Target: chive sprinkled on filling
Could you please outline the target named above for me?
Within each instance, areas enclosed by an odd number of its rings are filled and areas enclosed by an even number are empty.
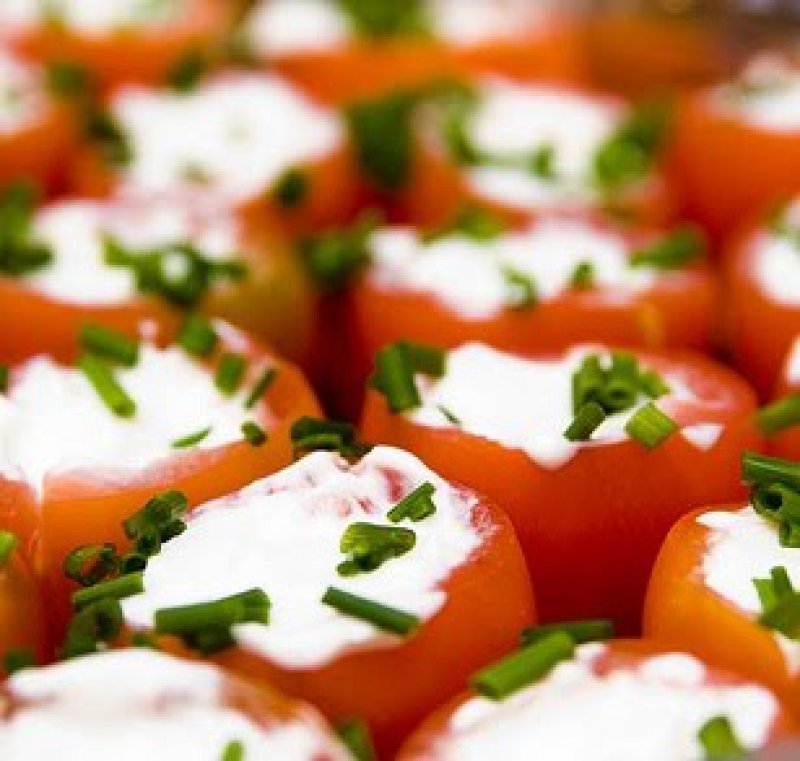
[[[201,358],[209,356],[217,346],[219,338],[210,321],[204,316],[197,314],[192,314],[185,320],[178,336],[178,343],[186,352],[195,357]]]
[[[112,114],[105,110],[90,107],[84,118],[84,132],[86,137],[97,149],[104,161],[113,167],[120,168],[127,166],[133,159],[133,149],[127,135]]]
[[[183,518],[188,507],[188,500],[182,492],[173,490],[161,494],[149,500],[142,508],[127,519],[123,524],[126,536],[133,542],[135,551],[148,558],[158,553],[162,543],[168,541],[183,532],[187,528]]]
[[[75,614],[70,623],[60,653],[61,659],[67,659],[95,653],[102,647],[113,641],[121,632],[123,624],[123,614],[119,601],[111,597],[104,597],[84,607],[84,608]]]
[[[198,50],[191,50],[181,57],[167,74],[167,83],[175,92],[186,93],[195,90],[209,68],[209,62],[205,54]]]
[[[81,546],[72,551],[64,560],[64,572],[67,577],[83,586],[91,586],[111,577],[119,568],[119,558],[114,545],[108,543],[104,544]]]
[[[4,393],[8,390],[10,378],[10,368],[6,365],[0,364],[0,393]]]
[[[759,411],[756,418],[759,429],[764,435],[769,437],[800,424],[800,393],[792,393],[767,405]]]
[[[536,306],[538,299],[537,286],[532,276],[512,267],[505,266],[502,271],[507,290],[506,304],[509,309],[516,310],[524,310]]]
[[[334,587],[329,587],[321,599],[323,603],[335,609],[342,614],[371,624],[381,630],[401,636],[407,636],[413,633],[420,625],[418,617],[403,611],[352,594]]]
[[[570,288],[574,290],[588,290],[594,287],[596,276],[594,263],[588,261],[582,261],[577,264],[570,277],[569,284]]]
[[[144,592],[144,581],[142,572],[137,572],[124,575],[77,590],[72,597],[72,602],[75,609],[79,611],[88,605],[104,598],[123,599]]]
[[[209,436],[212,430],[211,426],[203,429],[176,440],[172,444],[173,449],[189,449],[199,444]]]
[[[698,737],[705,753],[704,761],[732,761],[745,758],[746,751],[736,735],[729,719],[724,716],[716,716],[706,722],[699,730]]]
[[[224,749],[221,757],[221,761],[245,761],[245,749],[241,741],[233,740],[228,743]]]
[[[274,184],[270,192],[271,198],[281,207],[285,209],[293,209],[303,205],[311,190],[310,177],[299,168],[290,168],[283,173]]]
[[[572,638],[576,644],[582,644],[609,640],[614,637],[614,625],[612,621],[607,619],[591,619],[593,620],[573,621],[541,625],[524,630],[521,637],[523,646],[531,645],[544,639],[556,632],[563,632]]]
[[[354,30],[361,36],[371,39],[382,40],[399,37],[424,35],[428,33],[428,27],[422,0],[404,0],[400,3],[395,0],[335,0],[339,8],[347,17]]]
[[[49,247],[37,240],[33,230],[33,218],[37,198],[34,187],[26,182],[19,182],[12,185],[0,195],[0,276],[19,277],[33,273],[50,265],[53,259],[53,252]]]
[[[242,355],[230,352],[226,352],[221,356],[215,375],[215,385],[223,394],[230,395],[235,393],[239,388],[244,378],[247,368],[247,360]]]
[[[632,267],[647,267],[667,271],[679,269],[696,260],[704,254],[706,246],[705,240],[702,234],[696,227],[687,225],[678,228],[662,239],[644,248],[639,249],[632,254],[630,261]]]
[[[786,547],[800,547],[800,464],[789,461],[748,452],[742,458],[742,477],[744,482],[750,486],[750,501],[755,511],[769,521],[777,525],[780,544]]]
[[[500,217],[488,210],[477,206],[463,206],[458,212],[452,222],[422,235],[422,242],[428,244],[453,236],[461,236],[477,242],[490,242],[500,237],[507,229],[507,225]]]
[[[4,568],[8,563],[13,552],[18,542],[16,535],[7,531],[0,531],[0,569]]]
[[[388,519],[395,524],[405,520],[410,520],[414,522],[418,522],[432,515],[437,511],[433,498],[435,487],[429,482],[424,482],[398,502],[387,514]]]
[[[241,430],[246,441],[253,447],[260,447],[267,441],[268,437],[266,432],[254,421],[247,421],[242,424]]]
[[[139,343],[125,335],[100,325],[92,324],[85,324],[82,329],[80,339],[83,349],[102,359],[130,368],[137,365],[139,357]]]
[[[576,646],[575,640],[564,631],[556,631],[514,653],[503,660],[480,671],[472,678],[471,685],[478,694],[493,700],[499,701],[532,684],[542,680],[560,663],[573,658]]]
[[[7,652],[2,659],[3,667],[7,676],[11,676],[14,674],[27,668],[35,667],[37,663],[36,657],[33,652],[27,649],[16,649]]]
[[[411,551],[417,542],[415,532],[404,528],[357,522],[348,526],[340,539],[340,550],[348,558],[337,566],[337,572],[342,576],[352,576],[376,570],[391,559],[399,557]]]
[[[92,354],[83,354],[78,361],[78,366],[103,402],[114,415],[124,418],[132,418],[136,412],[136,404],[117,380],[111,368],[100,358]]]
[[[278,372],[275,368],[267,368],[261,374],[253,386],[245,401],[245,409],[251,410],[257,406],[266,393],[276,380]]]
[[[674,421],[651,402],[640,409],[630,418],[625,427],[626,431],[631,438],[637,441],[647,449],[652,450],[658,447],[678,430],[678,426]]]
[[[595,402],[587,402],[578,410],[564,434],[566,439],[573,442],[589,440],[596,429],[600,427],[605,420],[607,416],[606,412],[602,406]]]
[[[390,409],[394,414],[416,409],[423,403],[416,385],[415,375],[420,374],[439,379],[446,373],[446,354],[442,349],[404,342],[399,342],[380,349],[375,358],[375,372],[372,378],[372,386],[385,396]]]
[[[307,454],[317,451],[329,451],[338,453],[347,459],[358,459],[369,452],[370,446],[359,441],[357,429],[352,424],[308,417],[302,417],[295,421],[292,425],[290,434],[294,459],[298,459]]]
[[[347,748],[355,761],[375,761],[376,755],[369,728],[361,719],[349,719],[335,724],[335,730],[340,739]]]

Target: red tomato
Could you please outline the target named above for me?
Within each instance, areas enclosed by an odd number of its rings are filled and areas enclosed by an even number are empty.
[[[614,618],[626,633],[639,629],[642,602],[653,561],[668,530],[679,517],[699,504],[740,497],[745,492],[736,473],[743,451],[761,449],[762,443],[752,418],[757,405],[752,391],[735,374],[703,357],[686,354],[636,354],[645,365],[662,374],[677,373],[698,399],[670,413],[680,427],[713,422],[724,427],[717,442],[704,452],[681,435],[673,435],[652,452],[633,440],[581,448],[564,466],[546,469],[523,452],[453,427],[435,428],[415,423],[404,415],[391,415],[383,395],[369,391],[362,420],[362,435],[366,441],[391,444],[412,451],[436,471],[490,496],[507,511],[515,527],[535,581],[540,613],[545,622],[600,616]]]
[[[398,761],[433,761],[448,757],[448,741],[457,734],[452,723],[454,715],[466,703],[475,697],[474,693],[467,693],[453,701],[429,717],[404,745],[398,757]],[[598,675],[611,675],[633,670],[660,656],[673,654],[668,648],[648,640],[617,640],[608,643],[601,654],[592,664],[593,671]],[[796,735],[797,730],[788,705],[781,704],[775,718],[765,747],[773,747]],[[708,667],[704,677],[704,686],[728,686],[732,687],[755,686],[737,676]],[[629,706],[631,723],[636,721],[636,706]],[[530,746],[529,751],[533,758],[539,753],[539,749]],[[571,708],[565,696],[563,710],[568,713]],[[597,706],[606,713],[611,709],[609,705]],[[538,689],[534,686],[528,689],[534,692]],[[524,734],[519,740],[524,743]],[[626,745],[626,750],[631,751],[630,746]],[[576,721],[580,721],[580,717],[576,716]]]

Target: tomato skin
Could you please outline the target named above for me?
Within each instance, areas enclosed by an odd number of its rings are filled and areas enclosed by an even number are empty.
[[[311,669],[286,669],[237,647],[213,657],[221,665],[258,682],[269,684],[289,695],[311,702],[333,721],[357,717],[369,724],[381,757],[389,758],[409,732],[428,712],[460,690],[471,673],[517,645],[520,631],[537,620],[532,590],[524,559],[509,521],[497,507],[481,498],[475,509],[474,524],[485,529],[485,541],[442,585],[448,596],[442,609],[414,635],[397,646],[352,652],[340,656],[327,665]],[[167,646],[182,648],[171,641]]]
[[[43,663],[52,656],[46,623],[45,610],[40,589],[20,550],[15,548],[7,562],[0,570],[0,676],[5,675],[3,657],[11,651],[20,650],[30,651],[38,663]]]
[[[800,331],[800,308],[774,301],[757,281],[755,272],[758,253],[759,238],[764,231],[764,217],[759,215],[758,222],[749,225],[732,240],[723,263],[726,299],[725,310],[725,328],[727,341],[737,367],[754,386],[762,398],[768,398],[773,393],[782,365],[795,338]]]
[[[437,747],[448,739],[452,717],[463,704],[476,696],[472,693],[464,693],[429,716],[404,744],[397,757],[397,761],[435,761],[443,756]],[[652,658],[668,654],[674,651],[660,643],[650,640],[632,640],[623,639],[606,642],[607,652],[602,655],[596,667],[597,673],[607,673],[637,666]],[[798,728],[788,706],[781,704],[771,728],[767,747],[772,747],[797,736]],[[739,677],[711,667],[706,676],[706,684],[729,685],[733,686],[744,685],[746,681]]]
[[[679,106],[672,156],[680,188],[689,216],[698,220],[719,240],[737,229],[743,219],[800,188],[800,133],[765,130],[717,110],[710,101],[708,91],[684,97]]]
[[[368,441],[391,444],[409,450],[447,478],[465,483],[495,500],[508,513],[520,539],[536,589],[540,615],[544,622],[601,617],[613,618],[623,633],[639,631],[644,595],[652,564],[671,525],[695,505],[743,497],[745,492],[736,474],[744,450],[763,451],[763,443],[752,418],[757,404],[751,390],[731,372],[700,356],[677,354],[637,354],[660,373],[673,366],[686,368],[688,385],[715,400],[712,418],[726,427],[717,443],[708,452],[700,450],[678,434],[650,453],[633,440],[582,450],[559,469],[545,469],[520,450],[511,450],[489,440],[454,428],[438,429],[418,425],[403,416],[391,414],[381,394],[369,391],[362,420],[362,437]]]
[[[684,516],[671,530],[661,550],[650,581],[645,608],[644,623],[645,634],[667,645],[685,649],[721,668],[727,668],[768,685],[786,700],[796,716],[800,716],[800,676],[790,673],[785,658],[771,633],[704,584],[700,571],[711,530],[697,522],[697,518],[711,509],[704,508]],[[731,510],[742,509],[745,505],[741,504],[714,509]]]
[[[187,15],[171,23],[148,29],[125,29],[106,34],[89,34],[52,24],[42,24],[31,29],[3,30],[4,37],[8,44],[30,58],[46,63],[65,61],[73,62],[87,69],[97,83],[104,87],[131,82],[162,83],[187,54],[210,49],[216,42],[220,31],[229,21],[231,14],[224,0],[191,0]]]

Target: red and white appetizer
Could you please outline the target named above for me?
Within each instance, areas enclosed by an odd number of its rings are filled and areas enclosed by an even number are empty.
[[[394,749],[427,712],[457,692],[469,672],[504,652],[535,615],[529,579],[514,532],[504,515],[485,499],[446,482],[408,453],[379,447],[352,465],[335,452],[314,452],[282,472],[205,505],[188,515],[184,532],[164,544],[138,577],[121,577],[124,618],[130,629],[177,637],[189,648],[210,654],[235,671],[312,702],[333,719],[359,717],[368,724],[382,753]],[[306,433],[294,439],[299,450],[323,440],[328,447],[342,429],[330,424],[307,423]],[[102,584],[83,593],[97,597],[103,594]]]
[[[94,655],[40,668],[26,668],[17,672],[0,687],[0,755],[5,759],[36,759],[57,756],[65,761],[98,761],[112,757],[121,761],[140,761],[145,758],[165,758],[193,761],[241,759],[295,761],[346,761],[350,756],[313,708],[287,699],[263,686],[254,686],[211,665],[188,662],[142,647]]]
[[[555,621],[592,616],[612,617],[625,631],[637,630],[649,572],[659,547],[674,521],[698,504],[737,498],[745,494],[735,469],[743,450],[762,446],[754,421],[755,399],[750,389],[731,372],[699,356],[620,352],[598,347],[576,347],[561,355],[530,358],[502,353],[480,344],[468,344],[446,353],[400,342],[380,351],[361,425],[366,440],[408,448],[444,475],[490,496],[507,511],[515,527],[537,587],[537,599],[543,620]]]

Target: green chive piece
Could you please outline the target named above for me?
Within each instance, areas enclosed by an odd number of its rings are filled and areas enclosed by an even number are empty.
[[[18,543],[18,540],[15,534],[7,531],[0,531],[0,569],[4,568],[8,563],[12,554]]]
[[[328,451],[337,452],[347,459],[356,460],[368,453],[371,447],[363,442],[359,441],[357,429],[352,424],[306,417],[302,417],[295,421],[292,425],[290,434],[294,459],[298,459],[307,454],[317,451]]]
[[[595,402],[588,402],[581,407],[564,433],[565,438],[571,442],[584,441],[588,441],[594,432],[605,420],[607,416],[605,410],[600,405]]]
[[[8,390],[10,379],[10,368],[6,365],[0,364],[0,393],[4,393]]]
[[[191,448],[200,443],[208,437],[212,430],[211,426],[173,441],[172,446],[175,449],[186,449]]]
[[[433,497],[436,488],[429,482],[424,482],[398,502],[387,514],[388,519],[395,524],[407,519],[416,522],[423,520],[436,512],[436,507]]]
[[[147,502],[142,509],[130,516],[123,524],[126,535],[134,544],[134,552],[123,560],[123,565],[126,571],[139,570],[143,558],[146,566],[146,559],[158,553],[163,543],[170,540],[184,531],[186,526],[182,519],[188,507],[188,500],[184,494],[173,490],[158,495]]]
[[[228,743],[224,749],[221,757],[221,761],[244,761],[245,757],[245,748],[241,741],[237,740],[233,740]]]
[[[605,383],[599,392],[599,401],[607,412],[614,413],[627,410],[634,406],[641,390],[639,380],[639,371],[637,359],[631,354],[619,352],[614,352],[612,356],[611,366],[606,375]]]
[[[136,412],[136,404],[119,383],[111,370],[103,360],[91,354],[83,354],[78,361],[78,366],[103,402],[114,415],[124,418],[132,418]]]
[[[266,432],[255,421],[245,421],[241,427],[242,433],[246,441],[253,447],[260,447],[267,441],[268,437]]]
[[[80,338],[82,347],[88,352],[105,360],[119,364],[125,367],[134,367],[138,363],[139,355],[139,343],[123,334],[100,325],[86,324],[82,329]]]
[[[430,244],[449,237],[460,236],[479,242],[489,242],[497,239],[507,230],[507,226],[503,220],[489,210],[473,206],[465,206],[459,210],[453,221],[439,228],[422,235],[421,239],[423,243]]]
[[[277,378],[278,371],[274,368],[267,368],[260,376],[254,385],[245,402],[245,409],[252,410],[258,404]]]
[[[782,484],[796,491],[800,491],[800,463],[750,452],[746,452],[743,456],[742,463],[742,477],[744,482],[752,486],[770,486],[774,484]]]
[[[241,384],[247,369],[247,362],[246,358],[239,354],[227,352],[221,356],[217,369],[215,377],[215,385],[224,394],[230,395],[236,392]]]
[[[69,625],[64,644],[61,650],[61,657],[66,659],[85,655],[97,652],[100,645],[109,643],[115,639],[121,631],[124,620],[122,611],[119,601],[111,597],[105,597],[88,605],[75,614]]]
[[[359,36],[372,40],[384,40],[407,36],[418,37],[427,35],[426,15],[421,0],[405,0],[399,3],[394,0],[338,0],[337,4]]]
[[[187,93],[196,89],[209,67],[209,62],[204,54],[196,49],[188,52],[178,60],[167,76],[167,84],[174,90],[181,93]]]
[[[668,394],[672,391],[669,386],[659,374],[653,371],[644,371],[639,374],[639,384],[643,392],[652,399],[656,399]]]
[[[580,368],[573,375],[572,381],[573,413],[577,414],[582,407],[589,402],[598,402],[600,392],[605,382],[605,372],[602,368],[599,355],[589,355],[583,358]]]
[[[776,599],[773,605],[762,613],[759,620],[762,626],[777,631],[792,640],[800,641],[800,594],[794,592],[780,597],[776,595]],[[776,589],[773,582],[773,591]]]
[[[47,66],[45,73],[48,90],[60,98],[78,99],[87,94],[91,86],[91,77],[85,68],[77,64],[66,61],[55,61]]]
[[[210,321],[197,313],[188,317],[182,327],[178,337],[178,342],[186,352],[196,357],[207,357],[214,351],[219,339]]]
[[[678,430],[677,424],[651,402],[639,409],[627,422],[625,429],[629,436],[644,446],[648,450],[656,449]]]
[[[557,631],[516,652],[505,659],[478,672],[471,680],[472,688],[482,696],[499,701],[526,687],[543,679],[561,662],[572,659],[575,652],[576,644],[572,637],[562,631]]]
[[[551,143],[547,143],[542,145],[534,151],[530,158],[529,169],[532,175],[544,180],[552,180],[556,177],[555,162],[556,157],[555,152],[555,146]]]
[[[771,610],[781,600],[796,593],[785,566],[776,566],[771,569],[769,579],[753,579],[753,583],[757,591],[763,612]]]
[[[757,423],[760,430],[765,436],[770,437],[789,428],[800,425],[800,393],[792,393],[762,408],[757,415]]]
[[[281,175],[272,187],[271,196],[278,205],[285,209],[293,209],[303,205],[309,194],[311,188],[310,179],[307,173],[297,168],[290,168]]]
[[[14,183],[0,194],[0,275],[12,277],[22,277],[40,270],[52,264],[54,256],[50,247],[35,238],[34,219],[38,194],[35,186],[25,180]]]
[[[437,408],[447,421],[449,423],[454,426],[459,427],[463,427],[463,421],[459,418],[448,408],[442,405],[438,405]]]
[[[358,522],[348,526],[340,539],[340,551],[349,557],[337,566],[338,575],[347,577],[372,572],[390,560],[404,555],[413,549],[416,543],[416,536],[413,531],[403,528]]]
[[[562,632],[570,636],[576,644],[582,644],[609,640],[614,637],[615,631],[613,621],[606,619],[592,619],[594,620],[573,621],[551,624],[541,625],[524,630],[522,634],[522,643],[524,647],[537,643],[555,633]]]
[[[364,621],[373,625],[379,629],[401,636],[409,636],[419,627],[420,622],[417,617],[408,613],[349,593],[334,587],[329,587],[321,599],[323,603],[335,609],[344,615]]]
[[[684,226],[677,229],[661,240],[645,248],[639,249],[632,254],[630,261],[631,267],[646,267],[666,271],[681,269],[704,254],[706,247],[705,238],[698,228],[691,226]]]
[[[440,349],[407,342],[399,342],[383,348],[375,356],[375,372],[372,379],[372,385],[386,397],[390,410],[394,413],[404,412],[419,407],[422,402],[416,385],[415,374],[419,373],[436,378],[442,377],[446,371],[446,353]]]
[[[595,268],[594,264],[590,261],[583,261],[577,264],[570,277],[569,284],[571,289],[576,290],[589,290],[594,286],[596,277]]]
[[[512,267],[503,267],[503,275],[505,279],[507,288],[507,293],[506,304],[507,308],[514,310],[523,310],[531,308],[537,305],[538,301],[537,287],[534,280],[530,275]]]
[[[95,145],[104,160],[113,167],[123,167],[129,164],[133,158],[133,149],[128,136],[110,112],[99,109],[90,109],[85,118],[84,128],[85,134],[89,141]]]
[[[347,748],[355,761],[375,761],[376,755],[370,732],[366,723],[358,719],[351,719],[336,723],[335,730],[340,739]]]
[[[79,610],[99,600],[108,597],[119,600],[144,592],[144,582],[143,573],[139,572],[125,575],[87,587],[80,589],[73,593],[72,600],[75,609]]]
[[[705,761],[735,761],[735,759],[743,759],[746,751],[736,736],[730,720],[724,716],[716,716],[706,722],[699,730],[698,737],[705,753]]]
[[[65,558],[63,570],[66,577],[84,586],[92,586],[112,577],[119,570],[119,558],[113,544],[108,543],[104,544],[87,545],[76,548]]]
[[[7,652],[3,658],[3,667],[7,676],[11,676],[16,673],[27,668],[35,667],[37,663],[36,657],[32,651],[28,649],[16,649]]]

